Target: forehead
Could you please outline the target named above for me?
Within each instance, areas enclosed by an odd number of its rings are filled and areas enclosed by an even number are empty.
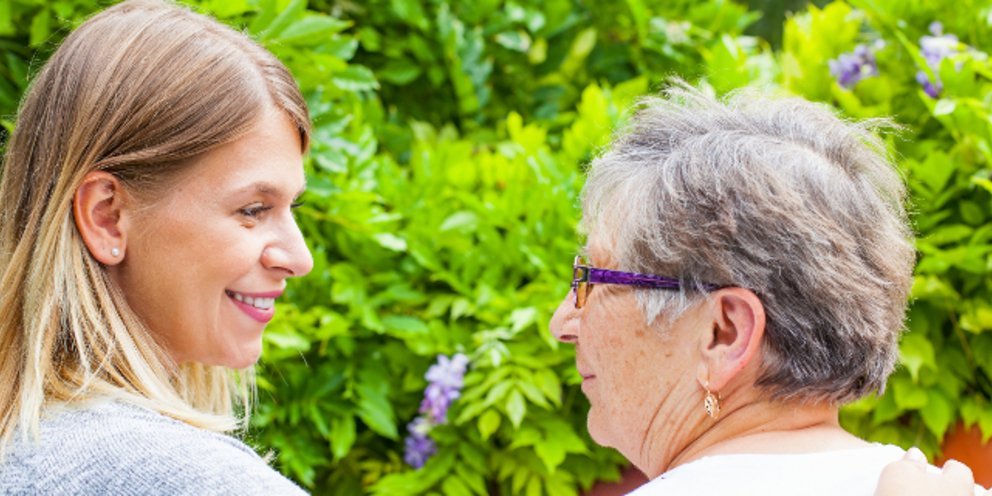
[[[180,178],[178,189],[197,189],[212,193],[241,192],[295,196],[305,185],[299,134],[294,123],[283,112],[271,111],[265,113],[247,134],[197,157]]]

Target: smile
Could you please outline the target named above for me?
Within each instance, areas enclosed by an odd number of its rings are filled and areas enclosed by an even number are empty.
[[[230,298],[233,304],[254,320],[264,324],[270,321],[274,315],[274,302],[281,292],[276,292],[250,295],[236,292],[229,290],[225,290],[226,295]]]
[[[253,297],[227,290],[226,292],[229,297],[231,297],[237,301],[261,310],[269,310],[274,306],[275,298],[269,297]]]

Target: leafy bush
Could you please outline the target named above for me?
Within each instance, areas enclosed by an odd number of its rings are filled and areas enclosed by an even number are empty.
[[[992,75],[986,55],[992,7],[987,1],[912,3],[889,0],[838,2],[793,15],[785,23],[781,50],[742,31],[759,16],[730,1],[615,0],[585,4],[565,0],[527,1],[372,0],[362,3],[304,0],[202,0],[194,6],[235,26],[244,27],[289,65],[308,99],[316,127],[308,164],[308,190],[298,218],[316,260],[312,275],[293,283],[266,335],[252,435],[257,446],[276,450],[278,468],[319,494],[575,494],[595,480],[617,478],[621,456],[593,444],[585,432],[586,401],[579,390],[571,347],[559,347],[545,329],[552,311],[567,289],[570,259],[582,240],[574,232],[583,167],[605,142],[635,97],[651,92],[670,73],[702,80],[720,94],[750,83],[765,84],[830,104],[853,118],[891,116],[906,129],[889,140],[910,183],[920,250],[908,330],[901,346],[901,364],[884,395],[845,408],[842,423],[864,437],[936,451],[947,427],[960,418],[992,435],[992,310],[987,272],[992,268],[989,87]],[[104,3],[93,0],[0,2],[0,121],[7,129],[28,79],[61,36]],[[439,449],[423,468],[414,470],[402,461],[407,425],[417,414],[425,385],[424,373],[438,355],[467,354],[471,361],[462,391],[444,423],[430,432]],[[935,19],[963,42],[934,65],[919,45]],[[924,91],[917,78],[941,85],[936,99]]]

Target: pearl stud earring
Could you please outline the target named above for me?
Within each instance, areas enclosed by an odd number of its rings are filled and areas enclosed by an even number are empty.
[[[116,258],[117,257],[120,255],[120,251],[119,248],[115,247],[114,246],[111,250],[111,255]]]

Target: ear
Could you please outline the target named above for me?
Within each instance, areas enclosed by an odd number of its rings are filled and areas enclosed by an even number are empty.
[[[93,257],[102,264],[110,266],[118,264],[123,261],[126,248],[126,195],[120,180],[106,171],[91,171],[84,178],[73,197],[73,213],[75,224],[87,248]]]
[[[733,287],[718,290],[711,294],[707,304],[707,321],[711,327],[710,332],[703,333],[700,343],[701,358],[697,379],[701,385],[715,392],[722,389],[752,362],[756,360],[763,340],[766,318],[763,305],[757,295],[744,288]]]

